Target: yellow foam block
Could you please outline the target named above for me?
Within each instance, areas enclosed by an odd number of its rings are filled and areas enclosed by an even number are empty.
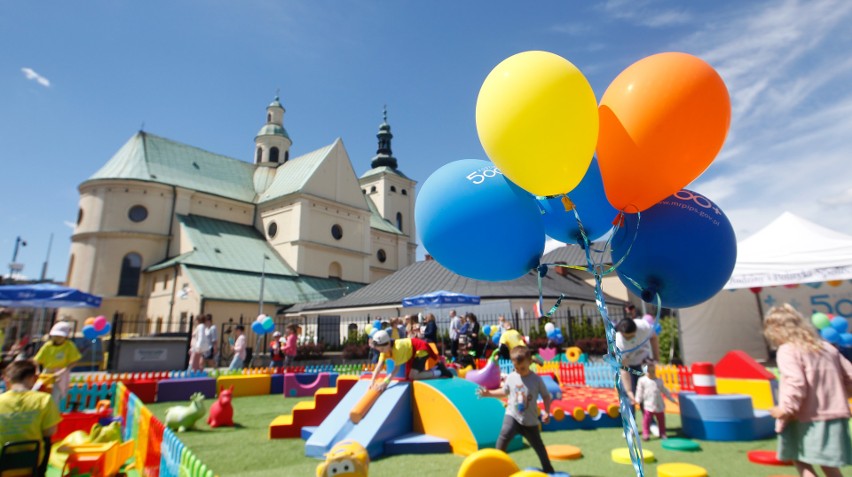
[[[270,424],[270,428],[277,426],[287,426],[292,425],[293,417],[292,413],[287,415],[280,415],[273,419],[272,423]]]
[[[255,375],[245,375],[223,376],[217,377],[217,389],[228,388],[233,386],[233,397],[245,396],[264,395],[270,394],[271,390],[271,375],[257,374]]]
[[[696,465],[685,463],[669,463],[665,464],[662,464],[657,467],[657,473],[658,477],[707,477],[708,475],[706,469]]]
[[[769,410],[774,406],[771,381],[767,380],[735,379],[725,378],[716,378],[717,393],[722,394],[741,394],[751,396],[754,409]]]
[[[475,477],[486,476],[503,477],[512,475],[520,471],[520,469],[513,459],[505,453],[496,449],[485,448],[472,453],[464,460],[458,472],[457,477]]]
[[[611,451],[611,460],[616,463],[624,464],[628,465],[632,465],[632,461],[630,455],[629,449],[625,447],[626,448],[616,448]],[[654,462],[655,460],[655,456],[653,452],[647,449],[643,449],[643,461],[647,463]]]
[[[297,402],[293,408],[291,409],[294,411],[298,409],[307,410],[314,410],[316,407],[316,403],[313,399],[309,401],[303,401]]]

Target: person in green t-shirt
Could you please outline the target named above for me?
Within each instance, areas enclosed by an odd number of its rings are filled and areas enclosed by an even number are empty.
[[[43,345],[34,358],[35,362],[40,366],[43,373],[52,375],[54,380],[52,395],[58,404],[67,394],[70,384],[71,369],[82,357],[74,343],[68,339],[71,334],[71,325],[66,322],[57,322],[51,329],[49,334],[50,340]]]
[[[50,437],[56,432],[58,424],[62,419],[57,405],[50,394],[31,390],[37,381],[36,364],[30,360],[23,360],[10,363],[5,370],[3,375],[8,391],[0,395],[0,443],[34,440],[42,441],[39,454],[40,470],[39,475],[43,475],[49,453]]]

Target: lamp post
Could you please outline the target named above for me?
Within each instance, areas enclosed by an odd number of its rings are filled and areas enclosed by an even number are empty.
[[[17,257],[19,249],[21,246],[25,247],[28,243],[19,236],[17,236],[16,239],[11,263],[9,265],[9,269],[10,271],[9,276],[10,282],[13,278],[14,271],[20,272],[23,268],[22,264],[17,263]]]

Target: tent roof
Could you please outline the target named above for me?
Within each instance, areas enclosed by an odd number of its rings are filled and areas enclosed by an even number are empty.
[[[781,216],[756,233],[738,243],[738,257],[732,276],[725,288],[729,289],[770,286],[847,279],[852,278],[852,236],[829,229],[799,217],[789,212],[784,212]]]

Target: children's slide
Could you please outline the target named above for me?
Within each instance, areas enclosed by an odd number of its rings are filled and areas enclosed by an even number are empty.
[[[412,432],[412,399],[411,384],[406,382],[392,382],[378,398],[369,411],[357,425],[350,420],[350,411],[361,399],[369,388],[370,380],[360,380],[338,404],[307,440],[305,448],[307,457],[322,458],[338,442],[345,439],[355,440],[366,448],[371,458],[375,458],[383,454],[385,442]]]

